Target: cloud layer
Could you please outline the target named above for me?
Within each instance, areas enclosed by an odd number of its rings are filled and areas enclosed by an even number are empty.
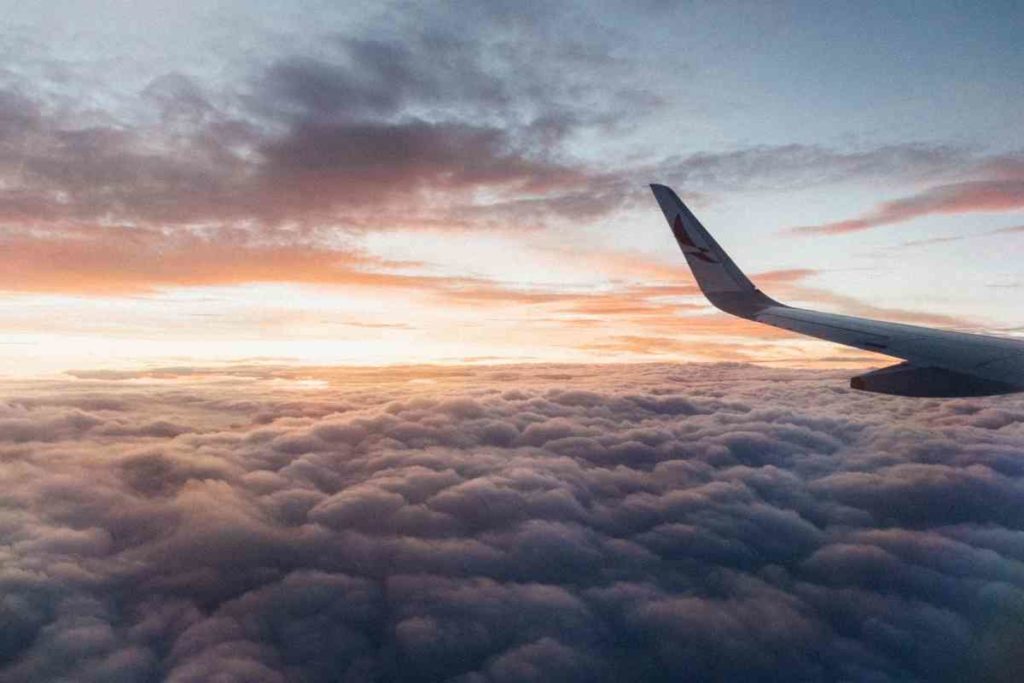
[[[651,367],[554,366],[371,370],[232,368],[215,373],[180,367],[152,373],[85,373],[70,381],[5,386],[0,418],[0,680],[287,680],[497,681],[528,680],[875,680],[1005,678],[1019,669],[1024,605],[1024,403],[1021,399],[925,401],[854,394],[837,374],[759,369],[737,365]]]

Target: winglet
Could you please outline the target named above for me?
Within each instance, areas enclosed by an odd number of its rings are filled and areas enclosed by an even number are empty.
[[[672,189],[664,185],[650,184],[651,189],[700,288],[711,303],[725,312],[745,318],[752,318],[767,307],[782,305],[762,293],[735,264],[683,203]]]

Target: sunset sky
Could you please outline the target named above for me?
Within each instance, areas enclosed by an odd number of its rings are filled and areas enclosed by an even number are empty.
[[[363,2],[331,0],[0,0],[0,683],[291,683],[667,683],[679,681],[1018,681],[1024,652],[1024,393],[976,398],[905,397],[853,390],[850,376],[893,361],[720,314],[700,295],[647,184],[670,184],[755,282],[781,302],[852,315],[1024,338],[1024,2],[880,2]]]
[[[733,320],[713,311],[699,295],[645,185],[670,183],[761,287],[782,301],[884,319],[1005,334],[1021,331],[1024,241],[1023,11],[1019,3],[783,3],[482,3],[192,2],[4,2],[0,4],[0,374],[37,375],[67,370],[248,361],[355,364],[487,361],[749,360],[788,364],[872,363],[871,357]]]

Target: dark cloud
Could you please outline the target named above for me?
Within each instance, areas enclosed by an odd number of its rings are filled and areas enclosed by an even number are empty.
[[[287,57],[271,65],[259,79],[254,103],[258,109],[296,117],[301,120],[354,120],[401,115],[411,103],[454,109],[457,104],[474,109],[485,107],[506,107],[511,103],[513,82],[487,73],[483,61],[484,46],[480,42],[445,34],[403,36],[403,40],[341,38],[335,39],[336,59],[332,61],[301,56]]]
[[[341,202],[358,205],[379,202],[382,198],[402,195],[415,198],[415,193],[423,189],[452,190],[484,186],[514,186],[518,191],[531,192],[543,191],[553,186],[572,184],[579,172],[517,153],[510,138],[501,130],[461,124],[439,124],[420,121],[409,121],[399,124],[358,123],[352,124],[302,124],[285,139],[268,144],[263,150],[269,176],[279,176],[282,183],[298,183],[302,189],[319,189]]]
[[[58,108],[33,95],[31,84],[0,93],[0,142],[5,190],[0,196],[0,218],[34,223],[60,221],[117,222],[183,228],[243,223],[260,228],[257,238],[272,228],[330,222],[332,227],[360,228],[369,215],[377,218],[373,227],[396,227],[380,215],[392,216],[400,227],[415,227],[417,220],[434,223],[437,216],[420,192],[442,193],[445,212],[475,203],[468,190],[516,191],[538,197],[582,188],[589,173],[581,163],[560,159],[564,138],[589,122],[622,114],[612,106],[578,101],[562,71],[528,63],[523,54],[509,52],[500,41],[487,41],[483,30],[474,40],[428,29],[382,38],[334,37],[326,40],[316,56],[286,56],[261,67],[233,91],[210,92],[198,81],[177,73],[157,76],[140,94],[148,116],[119,120],[90,118],[85,126],[71,104]],[[383,200],[402,195],[400,211]],[[559,60],[558,52],[547,51],[544,61]]]
[[[864,395],[848,390],[841,375],[734,365],[623,367],[557,366],[369,369],[183,368],[7,386],[0,421],[0,618],[0,680],[461,680],[806,680],[1011,679],[1019,661],[1024,609],[1024,404],[1017,398],[935,401]],[[326,382],[319,390],[302,382],[314,376]]]

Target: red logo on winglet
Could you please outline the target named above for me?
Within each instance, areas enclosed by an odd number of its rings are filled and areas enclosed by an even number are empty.
[[[677,214],[676,218],[672,224],[672,231],[684,254],[688,254],[708,263],[720,263],[710,253],[708,249],[698,246],[691,240],[684,227],[681,214]]]

